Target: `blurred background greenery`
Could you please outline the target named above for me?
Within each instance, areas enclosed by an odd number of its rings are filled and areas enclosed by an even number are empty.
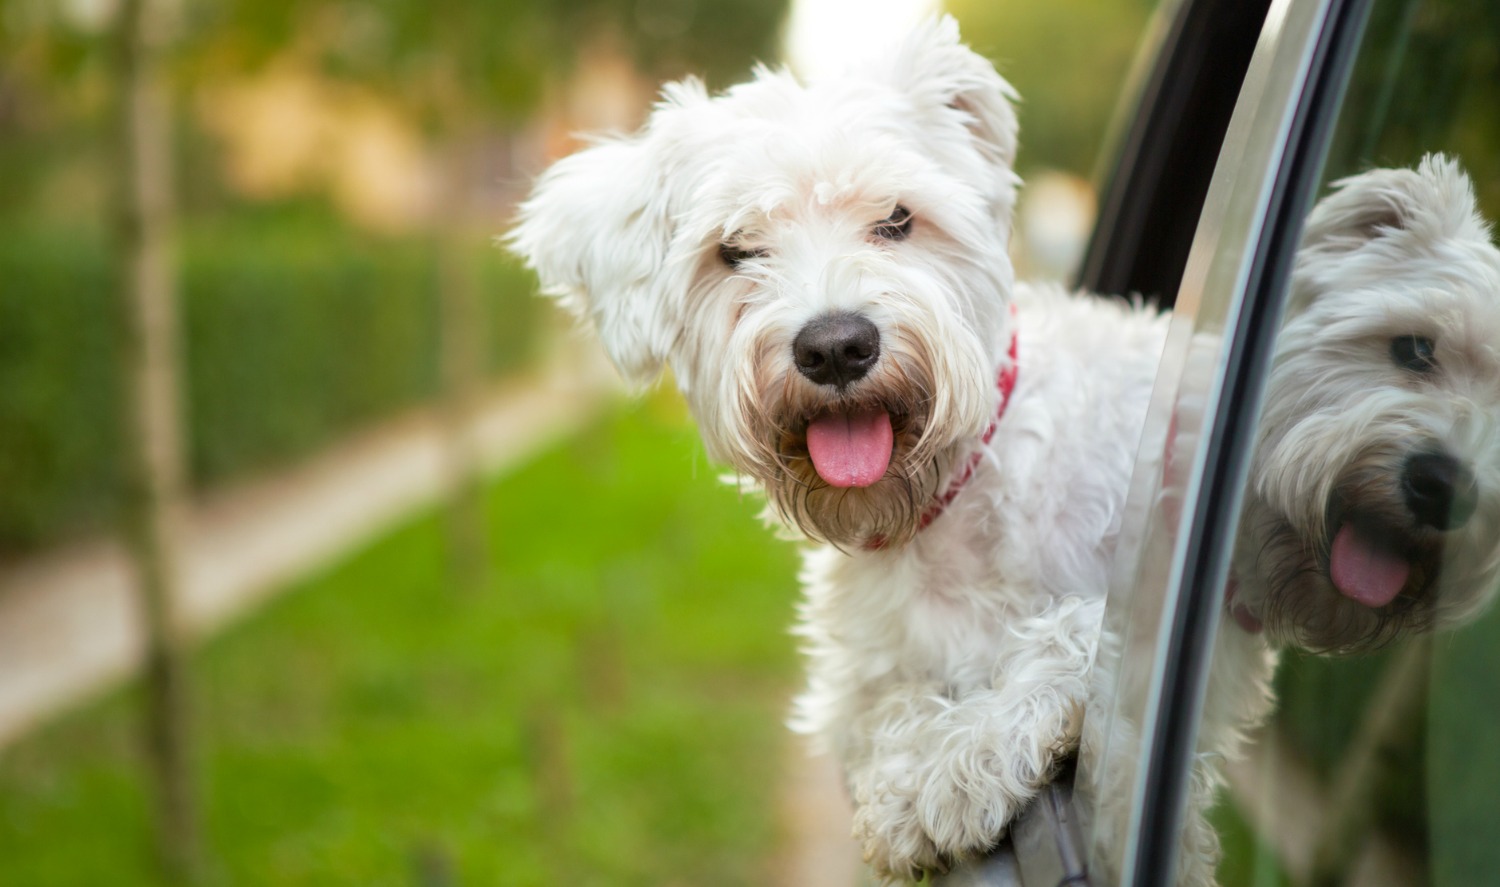
[[[780,716],[795,670],[785,632],[795,594],[792,549],[768,542],[752,503],[692,472],[699,447],[675,405],[658,403],[600,418],[573,442],[539,457],[485,490],[493,569],[486,587],[462,594],[446,587],[441,522],[426,514],[304,582],[202,650],[195,665],[198,768],[210,853],[205,882],[231,884],[762,884],[779,835],[775,813],[784,736]],[[0,753],[0,848],[5,884],[154,884],[163,880],[150,851],[150,802],[135,726],[138,691],[127,687]]]
[[[640,118],[658,80],[695,71],[722,86],[760,59],[776,58],[784,9],[776,3],[596,0],[487,3],[217,2],[180,4],[168,57],[173,95],[186,415],[192,482],[203,487],[304,455],[349,429],[437,394],[437,307],[444,165],[459,138],[467,176],[461,221],[472,229],[463,258],[483,280],[488,373],[500,375],[534,359],[541,305],[531,298],[531,284],[499,250],[484,248],[483,238],[499,232],[527,177],[570,146],[575,128],[628,127]],[[109,174],[117,154],[110,139],[112,0],[0,0],[0,281],[0,491],[0,555],[27,551],[109,521],[118,407],[110,326]],[[961,0],[952,4],[971,43],[993,58],[1022,94],[1023,174],[1057,170],[1088,177],[1151,4],[1143,0],[1075,0],[1046,4]]]
[[[540,450],[482,486],[485,577],[478,587],[458,590],[436,505],[285,587],[274,602],[197,647],[191,661],[193,770],[203,817],[201,881],[232,884],[763,883],[789,836],[778,805],[790,744],[780,722],[798,673],[792,640],[795,552],[757,524],[754,498],[717,483],[673,394],[632,406],[608,405],[569,440]],[[288,471],[345,439],[456,395],[445,371],[444,288],[471,287],[483,390],[531,384],[565,340],[529,276],[492,245],[531,175],[576,145],[574,131],[635,126],[662,79],[698,72],[718,87],[742,77],[756,60],[779,60],[789,9],[779,0],[377,0],[171,0],[163,61],[170,107],[183,461],[191,500]],[[15,569],[113,535],[119,518],[123,416],[120,275],[114,253],[120,0],[0,0],[0,567]],[[141,686],[128,682],[0,747],[0,884],[165,883],[151,848],[150,774],[139,737]],[[1022,92],[1023,176],[1061,176],[1070,199],[1088,209],[1090,174],[1152,3],[1142,0],[954,0],[965,34]],[[0,605],[27,590],[0,585]]]

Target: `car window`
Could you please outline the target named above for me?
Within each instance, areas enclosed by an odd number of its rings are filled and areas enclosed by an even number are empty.
[[[1226,781],[1210,819],[1223,853],[1221,884],[1469,885],[1494,883],[1500,870],[1500,622],[1490,605],[1500,574],[1500,258],[1489,228],[1500,212],[1500,7],[1489,0],[1380,0],[1372,5],[1332,134],[1316,200],[1306,218],[1265,387],[1200,734],[1200,753],[1224,756]]]
[[[1496,153],[1500,12],[1490,4],[1452,0],[1290,2],[1273,4],[1239,99],[1188,264],[1132,497],[1081,752],[1079,791],[1091,830],[1091,877],[1102,883],[1160,883],[1174,865],[1182,884],[1482,884],[1500,870],[1494,827],[1499,727],[1493,598],[1500,573],[1500,257],[1490,237],[1500,179]]]

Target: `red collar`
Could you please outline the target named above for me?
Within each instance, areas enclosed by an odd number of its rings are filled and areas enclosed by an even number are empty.
[[[956,498],[973,475],[984,458],[985,448],[993,438],[999,422],[1006,410],[1016,384],[1018,372],[1017,349],[1018,334],[1014,330],[1008,351],[1008,359],[998,373],[997,386],[1001,396],[995,416],[981,436],[980,440],[982,445],[973,452],[964,466],[953,478],[943,493],[935,498],[920,515],[917,526],[918,533],[939,517]],[[885,549],[887,541],[884,536],[875,536],[863,545],[864,550],[872,551]]]
[[[1247,606],[1237,600],[1238,582],[1232,571],[1226,583],[1225,598],[1225,607],[1229,613],[1242,630],[1249,634],[1259,634],[1264,628],[1264,623]]]

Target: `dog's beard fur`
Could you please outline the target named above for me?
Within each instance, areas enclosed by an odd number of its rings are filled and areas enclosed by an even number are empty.
[[[889,375],[896,377],[894,384],[857,387],[848,394],[832,398],[808,390],[808,386],[787,377],[774,401],[779,406],[753,419],[761,431],[760,453],[765,456],[756,473],[778,520],[811,539],[842,545],[860,544],[876,538],[895,544],[905,543],[916,530],[920,512],[934,494],[939,475],[932,438],[926,434],[931,420],[930,374],[921,366],[895,365]],[[890,416],[893,434],[893,455],[885,476],[867,488],[839,488],[829,485],[816,472],[807,447],[807,426],[814,416],[830,410],[849,413],[873,409],[882,410]]]

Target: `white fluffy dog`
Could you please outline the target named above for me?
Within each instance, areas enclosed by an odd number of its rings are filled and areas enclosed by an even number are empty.
[[[839,757],[856,807],[854,830],[868,860],[884,878],[914,877],[990,847],[1075,742],[1121,510],[1166,322],[1139,308],[1015,285],[1007,250],[1018,181],[1012,170],[1017,131],[1010,88],[986,61],[960,44],[955,23],[943,18],[839,78],[806,83],[769,69],[715,97],[694,80],[671,84],[642,132],[596,144],[556,164],[540,179],[509,242],[538,272],[545,290],[591,323],[621,373],[643,383],[670,363],[710,454],[765,491],[769,517],[817,544],[806,555],[801,628],[811,675],[793,722]]]
[[[1419,631],[1460,625],[1478,616],[1500,585],[1500,256],[1477,209],[1471,183],[1456,162],[1439,155],[1426,158],[1417,169],[1378,169],[1340,181],[1310,214],[1294,268],[1287,317],[1277,345],[1234,553],[1226,614],[1213,667],[1186,834],[1181,884],[1212,884],[1218,844],[1205,819],[1220,780],[1217,761],[1240,752],[1247,731],[1270,714],[1276,650],[1287,645],[1329,654],[1368,651]]]

